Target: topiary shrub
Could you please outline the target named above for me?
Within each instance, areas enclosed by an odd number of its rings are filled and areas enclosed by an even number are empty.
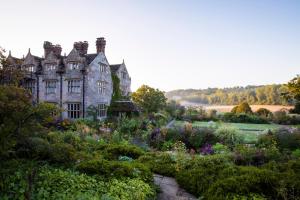
[[[192,160],[187,163],[185,168],[181,170],[176,173],[176,179],[180,186],[199,197],[208,190],[211,184],[217,180],[222,170],[229,167],[233,166],[230,157],[223,155],[212,155],[210,156],[198,157]]]
[[[233,199],[237,195],[243,195],[247,196],[251,193],[257,194],[262,197],[265,196],[272,197],[276,198],[277,193],[274,189],[277,185],[279,181],[277,174],[272,171],[264,169],[260,169],[255,167],[240,167],[235,170],[233,174],[227,174],[226,170],[222,171],[220,176],[225,176],[219,178],[209,186],[209,189],[205,191],[203,196],[208,199],[216,200],[227,199]]]
[[[95,160],[83,161],[76,166],[76,167],[79,171],[84,172],[88,174],[96,174],[104,176],[108,178],[114,177],[117,178],[128,177],[135,178],[139,178],[144,181],[149,182],[153,181],[152,180],[152,174],[148,168],[144,165],[140,163],[136,162],[131,162],[121,161],[123,162],[115,161],[109,161],[103,159],[99,159]]]
[[[253,113],[251,108],[247,102],[244,102],[240,104],[239,105],[234,107],[231,111],[231,112],[236,114],[240,113],[251,114]]]
[[[104,158],[117,160],[119,157],[120,156],[126,156],[136,159],[145,153],[142,149],[138,147],[133,145],[117,144],[104,144],[106,145],[101,145],[100,150],[102,148],[104,156],[106,157]]]
[[[254,113],[261,117],[262,117],[266,119],[271,119],[273,117],[273,113],[269,110],[265,108],[260,108]]]

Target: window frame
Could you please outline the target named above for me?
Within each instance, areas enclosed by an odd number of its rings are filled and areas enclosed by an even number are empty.
[[[36,82],[35,80],[28,80],[30,81],[25,81],[24,86],[25,89],[29,91],[30,91],[31,94],[35,94]]]
[[[97,80],[97,88],[98,94],[105,94],[106,92],[106,82],[104,81],[99,80],[98,82]]]
[[[46,95],[50,94],[54,94],[56,93],[56,89],[57,81],[55,80],[46,80],[45,83],[45,91]]]
[[[79,79],[69,79],[68,82],[68,86],[67,84],[68,88],[68,93],[77,93],[77,94],[81,93],[81,80]]]
[[[81,107],[80,103],[72,102],[72,103],[70,102],[68,103],[67,104],[67,115],[69,119],[77,119],[81,117],[80,115],[81,113]]]
[[[100,103],[98,103],[97,106],[97,111],[96,109],[97,117],[99,118],[103,118],[107,117],[107,104],[104,102]]]
[[[68,65],[69,69],[72,70],[79,70],[79,63],[75,62],[69,62]]]
[[[55,65],[57,64],[51,64],[49,63],[45,65],[45,70],[48,71],[55,71],[57,66]]]

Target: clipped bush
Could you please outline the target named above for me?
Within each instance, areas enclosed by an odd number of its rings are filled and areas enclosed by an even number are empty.
[[[269,119],[273,117],[273,113],[269,110],[265,108],[259,108],[255,113],[259,116],[264,118],[266,119],[270,118]]]
[[[149,182],[153,181],[152,180],[152,175],[149,169],[144,165],[140,163],[136,162],[131,162],[121,161],[123,162],[115,161],[109,161],[102,159],[99,159],[95,160],[83,161],[76,166],[77,169],[82,172],[89,174],[96,174],[104,176],[109,178],[113,177],[118,178],[128,177],[135,178],[139,178],[144,181]]]
[[[198,157],[194,159],[187,163],[185,168],[181,170],[176,173],[176,179],[179,184],[185,189],[190,192],[199,197],[203,195],[209,188],[211,184],[217,180],[222,170],[233,165],[228,156],[220,155],[211,155],[213,156]]]
[[[219,178],[214,182],[211,185],[208,190],[203,193],[205,198],[214,200],[229,199],[233,199],[238,195],[242,195],[247,196],[251,193],[257,194],[262,197],[265,196],[273,197],[275,198],[277,194],[274,189],[277,185],[279,180],[276,173],[269,170],[256,168],[257,167],[240,167],[234,170],[232,174],[227,174],[227,170],[221,171],[221,175],[226,177]]]
[[[251,108],[247,102],[244,102],[240,104],[239,105],[234,107],[231,111],[231,112],[236,114],[240,113],[251,114],[253,113]]]
[[[255,115],[242,113],[235,113],[229,112],[222,115],[221,118],[224,122],[241,123],[248,123],[261,124],[265,124],[270,123],[267,120]]]

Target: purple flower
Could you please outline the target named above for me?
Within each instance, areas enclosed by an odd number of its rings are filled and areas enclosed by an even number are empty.
[[[212,147],[212,145],[207,143],[203,146],[202,147],[200,150],[200,153],[203,155],[209,155],[214,153]]]

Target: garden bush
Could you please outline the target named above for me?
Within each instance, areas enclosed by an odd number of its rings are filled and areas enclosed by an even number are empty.
[[[50,146],[50,162],[59,163],[63,164],[70,165],[76,161],[76,151],[74,147],[72,145],[64,143],[58,143]]]
[[[120,157],[118,156],[126,156],[136,159],[145,153],[142,149],[138,147],[133,145],[119,144],[103,144],[101,145],[100,146],[100,150],[102,150],[104,155],[107,159],[112,159],[116,160]]]
[[[300,130],[297,130],[289,128],[280,128],[272,131],[270,131],[260,136],[258,141],[258,145],[261,146],[270,144],[274,144],[282,151],[285,149],[290,150],[294,150],[300,147]]]
[[[232,127],[222,126],[215,131],[215,134],[219,140],[219,142],[220,142],[226,145],[231,148],[232,148],[236,145],[242,143],[244,138],[243,137],[238,131],[238,130]]]
[[[51,151],[51,147],[47,140],[44,139],[39,137],[30,137],[23,140],[22,140],[17,144],[16,148],[17,154],[19,157],[35,159],[48,159],[50,155]]]
[[[152,175],[150,171],[146,166],[142,164],[137,162],[115,161],[109,161],[102,159],[99,159],[95,160],[83,161],[76,166],[76,167],[79,171],[84,172],[88,174],[96,174],[107,177],[107,178],[111,177],[120,178],[129,177],[134,178],[138,178],[142,180],[147,182],[151,182],[152,180]]]
[[[174,177],[176,172],[176,164],[175,160],[170,154],[166,153],[159,153],[155,154],[149,153],[145,155],[140,157],[138,160],[142,163],[146,165],[150,168],[152,172],[167,176],[171,176]]]
[[[277,174],[272,171],[264,169],[260,169],[255,167],[239,167],[233,171],[234,173],[227,174],[227,170],[221,171],[220,178],[217,178],[215,182],[212,182],[208,189],[202,194],[205,198],[213,200],[232,199],[237,195],[243,195],[247,196],[249,193],[261,195],[262,197],[265,196],[276,198],[277,197],[277,193],[275,189],[279,181]]]
[[[189,148],[198,149],[204,145],[206,144],[210,144],[212,145],[216,143],[218,141],[216,136],[214,133],[214,129],[210,128],[202,127],[200,128],[194,128],[188,139],[188,142],[187,147]]]
[[[269,122],[267,120],[255,115],[242,113],[237,113],[239,114],[229,112],[227,113],[226,113],[221,116],[221,120],[225,121],[223,122],[241,123],[246,123],[263,124],[268,124]]]
[[[214,155],[210,156],[198,157],[186,163],[186,167],[176,173],[176,179],[179,184],[184,188],[192,193],[198,197],[202,195],[207,191],[212,183],[216,181],[219,176],[219,173],[224,169],[233,165],[228,156],[220,155]]]
[[[150,185],[139,179],[132,179],[128,178],[116,179],[115,178],[106,180],[98,176],[90,176],[71,170],[64,170],[51,167],[47,165],[43,166],[39,166],[35,164],[17,161],[21,165],[17,166],[10,161],[8,165],[17,167],[9,173],[5,173],[5,177],[2,177],[3,170],[0,171],[1,178],[1,183],[0,185],[5,187],[0,187],[0,199],[10,199],[23,200],[27,199],[38,200],[55,200],[59,199],[64,200],[72,200],[76,199],[87,200],[133,200],[131,199],[145,200],[154,199],[155,195],[155,191]]]

